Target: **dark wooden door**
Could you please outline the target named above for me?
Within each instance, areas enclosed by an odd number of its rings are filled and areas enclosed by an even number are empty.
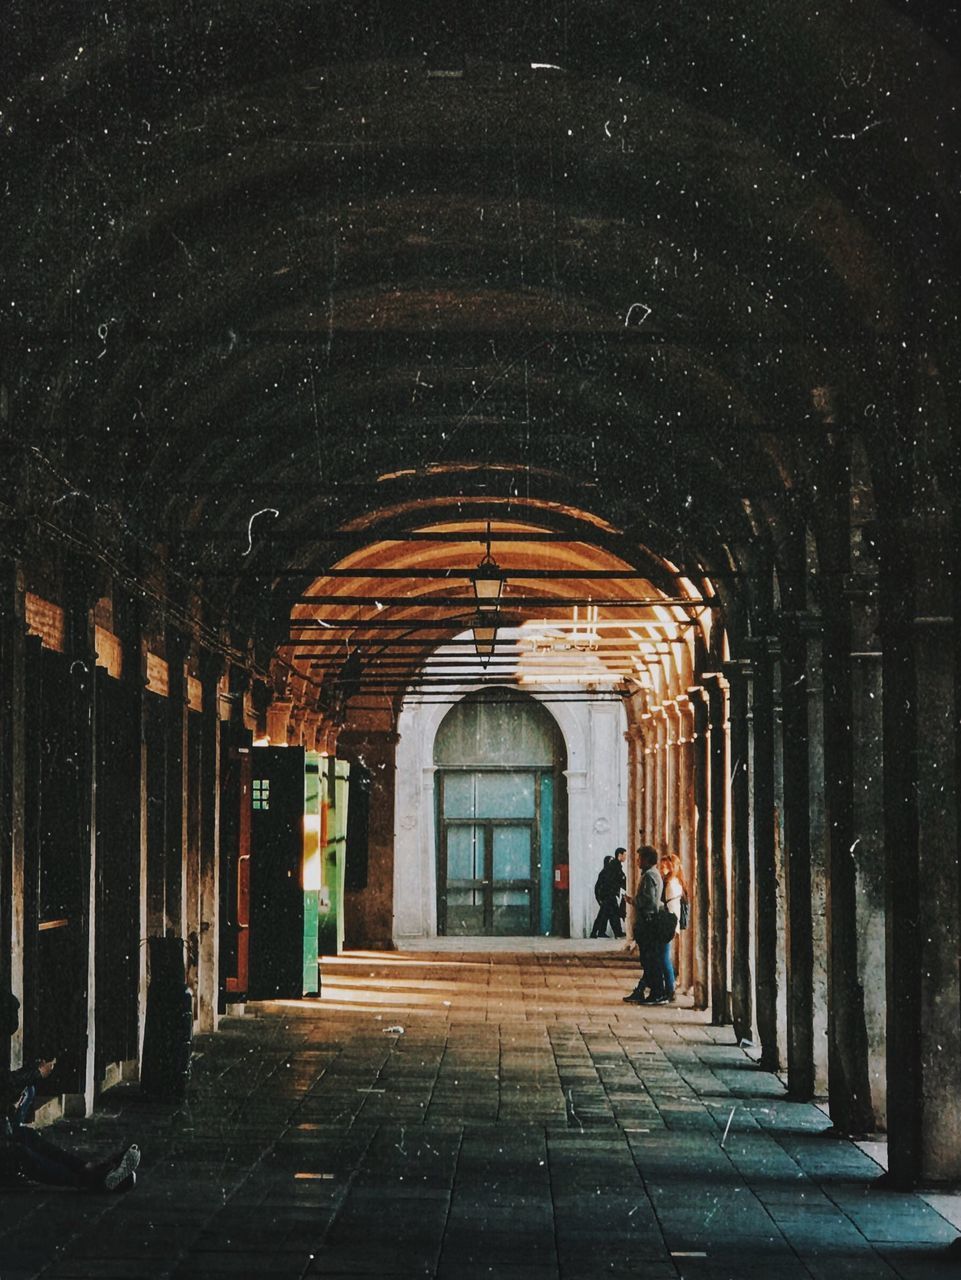
[[[252,1000],[303,995],[303,956],[304,900],[302,876],[305,756],[303,748],[257,748],[251,748],[251,822],[248,995]]]

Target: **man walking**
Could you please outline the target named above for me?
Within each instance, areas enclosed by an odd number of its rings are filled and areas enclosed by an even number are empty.
[[[621,924],[620,899],[621,891],[626,888],[626,880],[623,868],[623,863],[626,856],[626,848],[620,847],[615,850],[614,855],[605,857],[604,863],[595,885],[595,896],[600,908],[595,919],[590,935],[592,939],[606,936],[607,925],[610,925],[615,938],[623,938],[625,934]]]

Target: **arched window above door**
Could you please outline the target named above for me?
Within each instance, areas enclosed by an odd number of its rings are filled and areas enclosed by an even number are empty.
[[[566,754],[562,736],[556,723],[548,711],[529,695],[505,687],[488,689],[466,696],[451,709],[438,729],[434,747],[434,762],[438,767],[481,768],[488,766],[520,766],[526,768],[564,768]]]

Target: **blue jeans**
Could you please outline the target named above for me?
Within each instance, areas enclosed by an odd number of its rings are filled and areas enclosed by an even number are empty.
[[[663,977],[663,989],[662,994],[669,999],[675,995],[676,975],[673,967],[672,954],[673,941],[663,944],[658,944],[661,949],[659,959]]]

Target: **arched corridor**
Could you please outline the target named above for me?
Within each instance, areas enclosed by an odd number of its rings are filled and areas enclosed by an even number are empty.
[[[5,42],[0,334],[0,985],[22,1000],[9,1065],[57,1056],[45,1114],[90,1115],[144,1068],[149,996],[163,955],[184,966],[183,1019],[204,1037],[247,1000],[313,1000],[348,952],[406,955],[411,948],[589,941],[602,860],[623,845],[631,897],[638,844],[677,855],[690,893],[690,925],[673,945],[683,1007],[726,1053],[753,1052],[799,1108],[824,1107],[838,1136],[887,1142],[889,1194],[961,1182],[961,899],[958,536],[960,77],[954,7],[918,0],[689,5],[672,0],[481,6],[318,0],[154,0],[140,12],[55,5],[43,20],[15,0]]]

